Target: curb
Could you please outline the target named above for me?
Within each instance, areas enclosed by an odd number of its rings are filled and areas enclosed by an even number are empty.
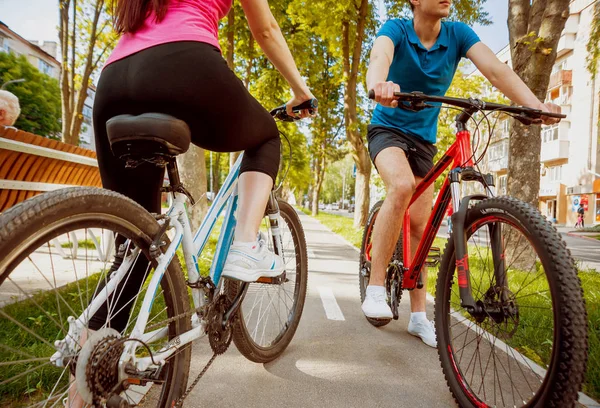
[[[573,237],[582,239],[595,242],[600,242],[600,240],[587,236],[580,235],[579,233],[567,232],[566,235]]]

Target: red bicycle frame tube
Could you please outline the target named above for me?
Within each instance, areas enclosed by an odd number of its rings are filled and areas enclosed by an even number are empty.
[[[430,249],[449,205],[451,200],[450,185],[447,177],[439,193],[427,224],[428,224],[420,241],[413,262],[410,239],[410,214],[408,208],[404,217],[402,233],[403,237],[403,256],[404,266],[408,273],[404,273],[403,288],[412,289],[416,287],[421,270],[426,261]],[[471,143],[471,136],[468,130],[461,130],[456,135],[456,140],[417,186],[410,202],[409,208],[442,174],[452,164],[452,168],[473,166]]]

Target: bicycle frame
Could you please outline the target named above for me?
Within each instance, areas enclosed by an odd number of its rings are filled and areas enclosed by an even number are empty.
[[[196,285],[201,278],[198,262],[199,256],[204,249],[219,217],[225,207],[224,219],[210,271],[209,276],[214,287],[218,288],[221,281],[221,273],[232,242],[236,223],[235,213],[237,208],[237,184],[243,153],[239,157],[214,200],[196,233],[193,236],[186,208],[188,198],[185,194],[175,193],[173,203],[166,214],[169,224],[175,231],[168,248],[156,257],[157,264],[145,295],[134,327],[129,337],[147,343],[167,336],[167,327],[145,333],[154,298],[162,278],[181,244],[188,273],[188,283],[192,290],[192,297],[195,310],[210,301],[208,292]],[[59,366],[63,364],[64,351],[76,350],[77,346],[75,340],[87,325],[90,317],[94,315],[115,290],[118,284],[124,277],[139,255],[140,251],[137,247],[132,253],[125,258],[121,266],[111,276],[105,287],[76,320],[73,318],[69,320],[69,333],[61,342],[60,350],[53,356],[52,361]],[[134,354],[140,342],[127,342],[118,365],[122,368],[129,362],[133,362],[139,371],[143,371],[152,365],[154,361],[163,362],[185,345],[205,335],[205,325],[195,313],[192,317],[192,329],[173,339],[160,350],[151,356],[138,358]],[[272,194],[268,206],[268,213],[276,251],[283,256],[278,227],[279,212],[276,200]],[[159,222],[168,222],[164,218]]]
[[[471,293],[470,281],[463,224],[468,202],[461,202],[460,181],[459,176],[460,172],[473,166],[473,155],[471,147],[471,134],[464,126],[459,126],[455,141],[442,157],[417,186],[410,202],[409,208],[431,185],[448,167],[452,166],[452,170],[445,180],[439,193],[428,221],[427,227],[419,243],[414,259],[412,259],[410,236],[410,212],[408,208],[404,216],[402,232],[403,236],[403,259],[406,272],[403,278],[403,288],[410,289],[417,287],[421,270],[425,263],[429,252],[448,207],[451,201],[455,210],[452,218],[457,259],[458,278],[462,304],[468,306],[475,305]],[[495,196],[492,183],[488,183],[484,185],[487,190],[487,196]],[[455,217],[462,215],[462,221]],[[457,125],[461,124],[457,118]]]

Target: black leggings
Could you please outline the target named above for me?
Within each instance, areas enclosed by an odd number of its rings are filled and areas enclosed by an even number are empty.
[[[160,188],[163,182],[164,170],[151,164],[144,164],[134,168],[125,168],[125,163],[112,154],[106,132],[106,122],[115,115],[155,112],[168,114],[185,121],[191,129],[192,142],[196,145],[209,150],[221,152],[245,151],[240,172],[255,171],[265,173],[275,180],[280,162],[280,142],[278,130],[273,118],[250,94],[242,83],[228,67],[217,48],[206,43],[188,41],[163,44],[139,52],[109,65],[103,70],[97,88],[93,112],[93,118],[96,148],[103,187],[121,193],[137,202],[150,212],[160,213]],[[137,262],[114,311],[118,310],[137,293],[142,283],[147,262]],[[110,326],[120,331],[124,329],[131,307],[125,307],[121,313],[111,317]],[[108,313],[106,304],[91,318],[90,329],[99,329],[106,321]]]

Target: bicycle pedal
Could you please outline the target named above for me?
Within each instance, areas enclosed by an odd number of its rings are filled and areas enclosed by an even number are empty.
[[[441,251],[439,247],[431,247],[425,262],[425,265],[429,267],[434,267],[438,265],[440,263],[441,259]]]
[[[255,282],[259,283],[268,284],[279,285],[283,283],[285,283],[289,281],[286,277],[286,275],[285,270],[281,275],[274,277],[261,277]]]

